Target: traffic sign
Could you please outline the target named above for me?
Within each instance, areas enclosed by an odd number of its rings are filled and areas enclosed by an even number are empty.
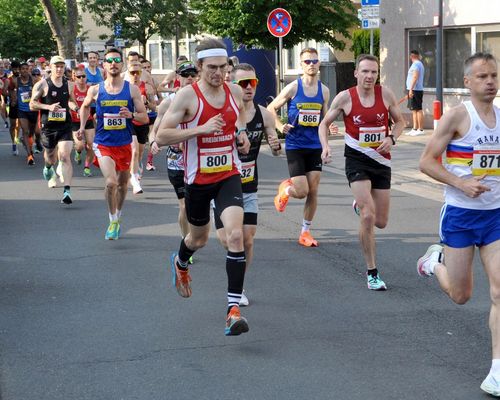
[[[379,28],[380,25],[378,17],[377,19],[363,19],[362,22],[362,29],[374,29]]]
[[[380,9],[379,0],[362,0],[361,15],[361,27],[364,29],[370,29],[379,28],[380,22],[379,18],[380,14]]]
[[[364,6],[375,6],[373,5],[379,6],[380,4],[380,0],[362,0],[362,1],[361,5]]]
[[[125,47],[125,40],[123,39],[118,39],[118,38],[114,40],[114,47],[118,48],[122,48]]]
[[[114,36],[118,38],[119,37],[121,36],[122,30],[122,25],[120,23],[116,23],[114,27]]]
[[[277,8],[270,12],[269,16],[268,14],[267,25],[268,29],[271,34],[276,37],[283,37],[287,35],[290,31],[292,26],[292,19],[290,14],[285,9],[281,8]]]

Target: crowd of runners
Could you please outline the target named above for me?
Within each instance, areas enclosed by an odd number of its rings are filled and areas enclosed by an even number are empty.
[[[162,151],[166,156],[168,177],[179,203],[179,247],[169,256],[173,285],[181,297],[188,298],[192,295],[190,267],[195,252],[205,246],[213,222],[220,243],[226,249],[227,303],[225,335],[237,335],[249,331],[249,322],[241,315],[240,308],[249,304],[244,288],[245,273],[253,258],[259,211],[258,186],[259,177],[258,160],[261,143],[265,139],[273,155],[285,154],[290,175],[278,184],[274,204],[277,212],[285,212],[289,199],[304,199],[302,229],[297,234],[299,246],[318,247],[311,229],[317,207],[322,167],[331,160],[328,136],[338,134],[336,118],[343,118],[345,129],[345,172],[353,197],[353,209],[359,218],[359,242],[366,266],[367,289],[381,291],[388,289],[376,261],[375,228],[383,229],[389,220],[391,177],[391,153],[405,125],[396,97],[389,88],[378,85],[379,63],[375,56],[359,55],[355,68],[356,86],[337,94],[330,103],[330,91],[319,79],[320,62],[316,48],[306,48],[299,54],[303,75],[285,87],[267,107],[257,104],[254,99],[259,81],[254,66],[229,57],[223,41],[210,38],[201,41],[196,50],[196,61],[178,57],[176,70],[159,83],[151,74],[151,63],[136,52],[128,52],[126,61],[119,49],[112,48],[105,51],[101,64],[98,53],[88,53],[86,62],[69,70],[61,56],[27,62],[0,60],[1,115],[12,140],[12,156],[25,156],[29,168],[38,167],[49,188],[62,186],[62,203],[69,205],[79,196],[71,192],[73,165],[83,163],[83,176],[92,177],[99,169],[104,179],[104,190],[109,220],[103,238],[116,241],[121,235],[122,213],[129,187],[136,196],[144,192],[141,183],[144,170],[153,171]],[[491,371],[480,387],[488,393],[500,397],[500,308],[500,197],[500,110],[492,104],[498,91],[497,63],[490,54],[478,53],[465,60],[464,84],[470,91],[470,100],[447,111],[429,141],[421,158],[421,168],[424,173],[445,184],[445,204],[441,211],[439,244],[433,244],[417,262],[418,274],[425,277],[435,275],[444,292],[456,303],[463,304],[471,297],[474,249],[478,247],[491,289],[490,325],[493,353]],[[279,111],[285,106],[287,111],[286,122]],[[284,144],[278,138],[278,130],[285,137]]]

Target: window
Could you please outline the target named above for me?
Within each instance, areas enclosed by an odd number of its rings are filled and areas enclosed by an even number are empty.
[[[287,50],[286,55],[286,66],[287,70],[292,70],[297,68],[296,62],[297,63],[296,51],[296,47],[295,46],[292,48]]]
[[[161,43],[162,51],[162,69],[175,69],[174,66],[172,51],[172,43],[163,42]]]
[[[159,47],[159,43],[150,43],[149,46],[149,59],[151,62],[152,69],[160,69]]]
[[[476,37],[476,48],[478,52],[487,52],[492,54],[498,59],[500,59],[500,31],[494,31],[490,32],[477,32]]]
[[[471,53],[471,28],[454,28],[452,29],[445,29],[443,33],[443,83],[445,88],[451,88],[458,89],[463,88],[463,62]],[[436,29],[428,29],[428,30],[409,31],[409,50],[417,49],[420,52],[425,69],[424,80],[424,88],[436,88]]]
[[[195,50],[198,44],[198,43],[194,41],[190,41],[189,44],[189,60],[193,62],[195,62],[197,59]]]

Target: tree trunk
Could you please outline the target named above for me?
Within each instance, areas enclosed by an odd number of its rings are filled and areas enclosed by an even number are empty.
[[[76,0],[66,0],[67,24],[63,25],[53,5],[51,0],[39,0],[42,6],[47,20],[56,41],[59,55],[66,59],[75,59],[75,49],[78,20],[78,10]]]

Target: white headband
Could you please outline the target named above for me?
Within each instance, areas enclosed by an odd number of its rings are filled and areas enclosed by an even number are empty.
[[[214,57],[223,56],[227,57],[228,55],[226,50],[222,48],[212,48],[214,49],[210,49],[199,51],[197,54],[197,58],[198,60],[209,57]]]

